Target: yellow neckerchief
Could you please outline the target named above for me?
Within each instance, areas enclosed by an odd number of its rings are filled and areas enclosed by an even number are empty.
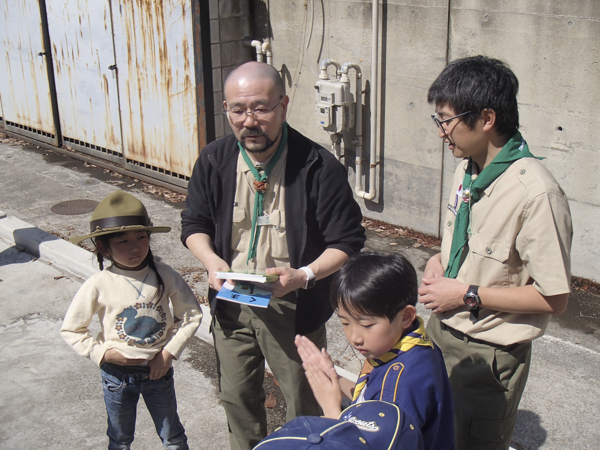
[[[352,402],[356,401],[360,395],[361,391],[365,388],[372,368],[388,363],[399,355],[410,350],[416,346],[428,346],[433,348],[433,344],[429,337],[426,335],[424,322],[422,318],[417,317],[418,323],[417,329],[408,333],[400,339],[396,345],[388,352],[378,358],[366,360],[361,374],[358,379],[354,389]]]

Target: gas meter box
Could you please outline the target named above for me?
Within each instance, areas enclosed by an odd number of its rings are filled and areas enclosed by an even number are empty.
[[[317,125],[324,130],[331,133],[339,133],[345,130],[352,128],[354,124],[354,98],[350,91],[350,84],[336,80],[320,79],[315,83],[316,95],[316,115]]]

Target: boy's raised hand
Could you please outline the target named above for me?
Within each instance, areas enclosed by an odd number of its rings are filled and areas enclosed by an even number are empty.
[[[342,392],[339,385],[338,376],[333,365],[328,372],[323,370],[319,365],[311,364],[307,364],[305,368],[305,374],[308,380],[314,395],[317,401],[323,410],[323,416],[334,419],[338,419],[341,412]]]
[[[335,370],[333,362],[330,356],[325,349],[319,350],[315,344],[306,337],[298,335],[295,339],[295,344],[298,348],[298,352],[303,362],[303,367],[308,381],[315,397],[322,409],[326,417],[337,419],[341,411],[342,392],[340,388],[338,376]]]
[[[317,346],[305,336],[296,335],[295,344],[298,350],[298,352],[303,362],[303,367],[306,371],[308,364],[315,365],[320,368],[326,374],[330,373],[331,369],[335,368],[330,356],[325,349],[319,350]]]

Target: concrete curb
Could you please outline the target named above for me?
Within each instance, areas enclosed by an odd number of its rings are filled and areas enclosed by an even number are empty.
[[[0,212],[0,236],[6,240],[26,249],[30,253],[60,267],[64,270],[81,278],[86,279],[98,272],[98,268],[93,265],[93,258],[91,253],[66,241],[37,228],[19,219]]]

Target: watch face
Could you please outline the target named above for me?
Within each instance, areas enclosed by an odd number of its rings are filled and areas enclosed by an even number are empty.
[[[467,294],[464,299],[465,304],[470,308],[476,308],[478,305],[478,299],[476,295],[472,294]]]

